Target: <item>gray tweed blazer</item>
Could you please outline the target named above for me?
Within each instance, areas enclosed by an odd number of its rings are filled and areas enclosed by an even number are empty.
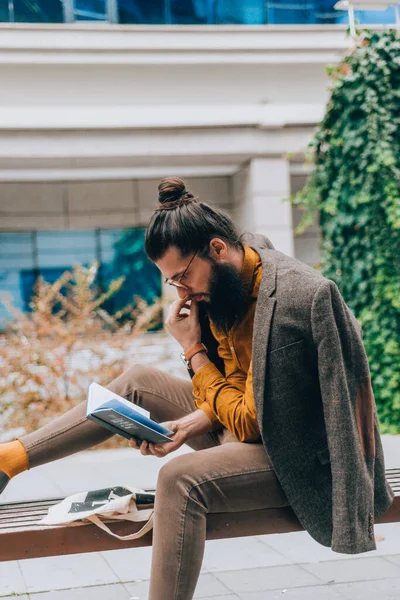
[[[258,252],[262,260],[262,278],[255,313],[252,354],[253,362],[253,385],[257,416],[263,442],[277,476],[298,519],[315,540],[337,552],[351,554],[361,553],[376,549],[373,520],[390,508],[395,496],[385,478],[385,464],[367,358],[363,344],[361,326],[343,299],[336,284],[303,263],[275,250],[268,238],[257,235],[246,235],[243,241]],[[220,369],[214,347],[209,354]],[[212,341],[205,334],[204,339],[210,348]]]

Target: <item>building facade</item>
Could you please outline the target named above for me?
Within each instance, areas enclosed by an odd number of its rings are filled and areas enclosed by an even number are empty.
[[[27,308],[34,279],[39,273],[51,279],[71,265],[96,259],[119,270],[115,247],[128,229],[136,229],[139,238],[156,203],[158,180],[165,175],[180,175],[186,180],[189,188],[203,200],[229,210],[241,230],[268,234],[277,249],[315,266],[319,258],[319,233],[317,223],[301,236],[294,236],[294,228],[300,217],[298,210],[283,200],[303,186],[307,173],[304,161],[307,146],[324,111],[330,89],[325,64],[337,63],[352,44],[342,24],[321,24],[322,14],[332,14],[332,4],[303,5],[303,21],[281,2],[278,8],[258,2],[159,2],[159,13],[145,11],[146,2],[59,2],[57,15],[53,3],[37,1],[34,24],[26,3],[15,0],[0,12],[0,78],[3,83],[0,95],[0,291],[11,292],[18,307]],[[273,25],[272,13],[297,24]]]

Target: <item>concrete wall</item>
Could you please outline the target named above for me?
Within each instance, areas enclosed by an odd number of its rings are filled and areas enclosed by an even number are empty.
[[[327,99],[327,89],[328,79],[323,64],[279,64],[185,65],[179,64],[157,65],[5,65],[0,63],[0,78],[8,83],[2,89],[0,105],[18,107],[25,107],[29,97],[29,107],[51,106],[76,107],[135,107],[139,106],[200,105],[224,105],[292,103],[325,103]]]
[[[0,183],[0,231],[65,230],[145,226],[157,204],[157,187],[160,179],[134,179],[111,181]],[[248,231],[263,233],[271,238],[276,248],[313,266],[319,261],[320,230],[317,222],[301,235],[293,235],[293,231],[301,219],[301,210],[280,200],[299,190],[305,183],[305,175],[289,175],[286,162],[280,159],[256,159],[252,165],[246,165],[233,176],[185,178],[188,188],[205,201],[228,210],[235,220],[241,232]]]
[[[313,267],[314,267],[319,263],[320,257],[320,228],[316,218],[311,226],[303,233],[299,235],[294,235],[294,253],[295,257]],[[306,175],[291,175],[291,193],[293,194],[300,190],[304,186],[306,179]],[[293,205],[292,210],[293,232],[300,222],[303,214],[301,210],[297,207]]]
[[[0,183],[0,231],[56,230],[132,227],[146,225],[151,214],[157,203],[159,179],[142,180],[55,182]],[[210,203],[229,208],[231,204],[230,177],[208,177],[206,178],[185,178],[188,189],[199,195],[201,199]]]

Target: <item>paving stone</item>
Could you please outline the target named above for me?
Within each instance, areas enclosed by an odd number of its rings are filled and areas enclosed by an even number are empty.
[[[286,560],[288,564],[297,564],[327,561],[340,560],[344,559],[349,560],[360,557],[358,555],[350,555],[333,552],[330,548],[323,546],[317,542],[306,532],[294,532],[286,534],[275,534],[258,536],[258,539],[269,548],[282,555]],[[372,553],[368,553],[369,556],[373,554],[379,554],[375,551]]]
[[[137,548],[118,550],[106,551],[101,553],[107,563],[111,568],[120,582],[133,582],[147,580],[150,578],[152,547],[146,547],[142,548]]]
[[[144,547],[142,548],[137,548],[106,551],[101,553],[104,558],[113,571],[120,582],[133,582],[147,580],[150,578],[152,547]],[[206,572],[207,568],[203,566],[200,572]]]
[[[18,561],[8,561],[0,563],[0,596],[15,594],[21,594],[27,590]]]
[[[375,527],[375,535],[377,539],[377,551],[380,556],[383,556],[389,554],[400,554],[400,522],[396,523],[378,524]],[[371,552],[367,554],[370,556]]]
[[[212,540],[206,542],[203,564],[209,572],[215,572],[251,568],[263,567],[290,564],[290,560],[264,544],[257,537],[243,537],[234,539]]]
[[[365,555],[355,554],[346,554],[334,552],[330,548],[323,546],[315,541],[307,532],[295,532],[287,534],[276,534],[257,536],[260,541],[286,558],[289,564],[296,564],[340,560],[356,560]],[[377,524],[375,527],[375,533],[377,540],[377,549],[373,551],[368,552],[368,557],[381,556],[388,554],[396,554],[400,553],[400,523],[392,523],[388,524]]]
[[[230,594],[230,590],[220,581],[211,573],[201,574],[198,581],[194,596],[194,598],[206,598],[210,597],[219,599],[221,596],[225,596]]]
[[[110,584],[112,585],[97,586],[53,591],[31,595],[31,600],[130,600],[130,596],[128,592],[122,584]]]
[[[104,559],[99,553],[91,553],[66,556],[21,560],[19,562],[26,585],[27,592],[41,592],[64,589],[106,584],[111,583],[118,583],[118,579],[114,572]]]
[[[205,573],[200,575],[195,592],[194,598],[197,599],[214,598],[219,600],[231,595],[231,591],[220,581],[214,576],[214,575]],[[131,597],[139,600],[143,600],[147,599],[149,590],[149,582],[148,580],[142,581],[126,583],[124,585]]]
[[[337,583],[392,578],[396,578],[400,577],[400,567],[380,557],[373,557],[347,561],[347,560],[327,562],[302,564],[302,567],[322,580],[327,583]]]
[[[318,585],[321,583],[320,579],[296,565],[248,569],[244,570],[228,571],[215,573],[216,577],[226,585],[229,589],[238,594],[246,592],[251,592],[280,589],[281,588],[293,588],[297,587]]]
[[[284,588],[279,590],[245,593],[239,595],[240,600],[344,600],[344,597],[337,591],[331,587],[325,586],[316,586],[314,587],[305,587],[288,589]]]
[[[389,561],[398,565],[400,565],[400,554],[396,555],[393,555],[385,556],[385,559]]]
[[[389,579],[361,582],[338,584],[334,586],[337,591],[340,592],[341,596],[347,600],[366,600],[378,598],[380,600],[399,600],[400,596],[400,578]]]
[[[138,581],[124,584],[125,589],[128,591],[130,599],[141,600],[147,600],[149,592],[149,579],[144,581]]]
[[[62,491],[60,486],[57,481],[57,477],[46,477],[45,467],[39,467],[22,473],[11,480],[7,487],[1,495],[1,503],[29,500],[34,500],[44,498],[52,498],[62,496]]]
[[[239,598],[240,597],[235,594],[230,594],[226,595],[218,596],[216,600],[238,600]],[[214,596],[209,596],[211,597],[204,598],[203,600],[214,600]]]

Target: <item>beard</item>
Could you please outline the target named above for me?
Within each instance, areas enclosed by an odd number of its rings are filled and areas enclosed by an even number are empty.
[[[213,262],[212,265],[211,278],[209,292],[209,301],[202,303],[207,314],[216,327],[221,330],[227,335],[229,331],[233,326],[237,325],[246,313],[249,303],[249,297],[248,292],[245,287],[239,271],[232,265]]]

